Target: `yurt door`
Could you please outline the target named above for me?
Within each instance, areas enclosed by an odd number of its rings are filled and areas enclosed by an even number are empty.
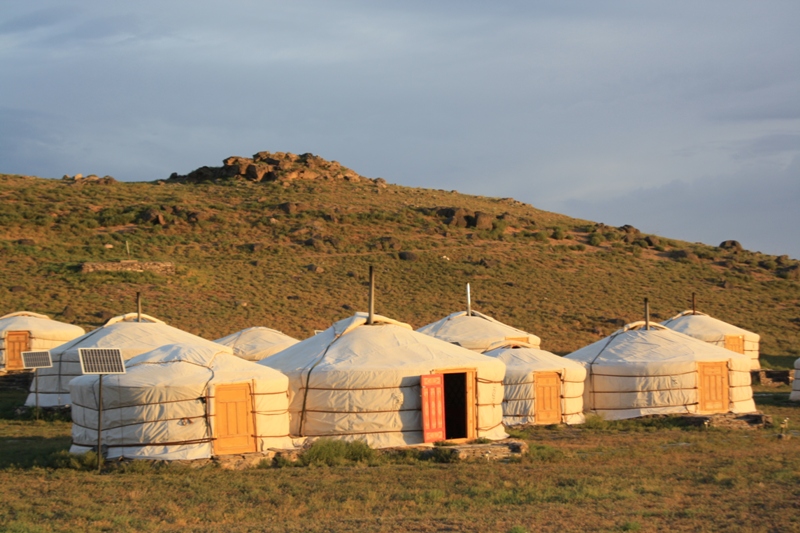
[[[534,415],[536,424],[557,424],[561,422],[561,380],[559,374],[555,372],[536,372],[534,375],[534,384],[535,388],[534,397]]]
[[[432,374],[420,376],[422,408],[423,430],[423,439],[426,443],[442,441],[445,440],[444,395],[444,379],[443,374]]]
[[[30,350],[30,334],[26,331],[10,331],[6,333],[5,345],[6,365],[6,370],[14,370],[23,368],[21,352]]]
[[[740,335],[726,335],[725,338],[724,347],[729,350],[740,354],[744,354],[744,337]]]
[[[254,433],[252,396],[249,383],[220,385],[215,388],[215,432],[214,451],[215,455],[220,455],[256,452],[256,444]]]
[[[699,393],[699,408],[701,413],[721,413],[728,412],[729,408],[729,389],[728,370],[726,361],[718,363],[698,363]]]

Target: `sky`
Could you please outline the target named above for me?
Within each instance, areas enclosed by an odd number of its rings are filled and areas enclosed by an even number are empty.
[[[219,166],[225,157],[266,151],[309,152],[339,162],[361,174],[402,185],[515,198],[539,208],[613,225],[631,224],[650,234],[715,245],[733,238],[749,250],[800,257],[800,2],[727,0],[651,2],[631,1],[322,1],[108,1],[0,0],[0,172],[59,178],[65,174],[110,175],[120,180],[150,181],[204,166]]]

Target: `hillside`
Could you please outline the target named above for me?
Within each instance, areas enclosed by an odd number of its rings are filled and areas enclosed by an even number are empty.
[[[766,366],[780,366],[800,354],[800,268],[797,261],[731,248],[727,249],[643,235],[630,227],[615,228],[544,211],[512,199],[465,195],[454,191],[409,188],[363,177],[348,168],[315,156],[263,152],[251,158],[231,157],[219,168],[206,168],[158,182],[124,183],[108,178],[48,179],[0,174],[0,272],[0,313],[28,309],[93,329],[110,316],[135,310],[135,293],[142,291],[145,312],[211,340],[252,325],[265,325],[302,339],[367,305],[367,266],[377,267],[377,312],[419,327],[465,306],[464,284],[471,283],[475,309],[541,336],[544,348],[563,354],[593,342],[627,322],[642,318],[642,298],[650,297],[653,320],[663,320],[687,308],[693,291],[697,293],[699,310],[762,334],[762,353],[787,358],[767,360]],[[175,262],[175,273],[82,271],[83,262],[131,260]]]

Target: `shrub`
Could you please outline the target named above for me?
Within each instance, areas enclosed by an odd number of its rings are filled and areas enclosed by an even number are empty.
[[[319,465],[335,466],[343,464],[348,461],[357,462],[363,462],[371,460],[375,457],[375,451],[369,447],[366,443],[359,441],[352,442],[330,439],[321,439],[316,441],[304,452],[300,458],[300,463],[304,465]]]
[[[605,241],[605,238],[600,234],[595,232],[590,235],[588,243],[592,246],[598,246],[603,242]]]
[[[549,240],[549,235],[547,232],[543,231],[539,231],[533,235],[534,240],[538,241],[539,242],[548,242]]]
[[[566,233],[564,229],[561,227],[557,227],[553,229],[552,236],[553,239],[560,240],[564,239],[566,237]]]

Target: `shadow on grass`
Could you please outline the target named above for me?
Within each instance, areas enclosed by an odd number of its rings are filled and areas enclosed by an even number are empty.
[[[757,407],[760,408],[764,406],[779,407],[800,407],[800,402],[789,400],[790,394],[789,392],[770,393],[766,392],[758,392],[754,397]]]
[[[28,393],[27,391],[16,389],[7,389],[5,390],[0,390],[0,420],[34,420],[37,414],[34,408],[25,408],[24,406]],[[71,422],[71,416],[68,408],[40,409],[37,417],[44,421],[58,421]]]
[[[53,458],[68,451],[71,441],[71,437],[45,437],[33,436],[31,437],[0,437],[0,469],[11,468],[27,468],[52,466]]]
[[[761,366],[763,369],[778,370],[793,370],[795,361],[799,358],[795,355],[767,355],[762,353],[759,357]]]

